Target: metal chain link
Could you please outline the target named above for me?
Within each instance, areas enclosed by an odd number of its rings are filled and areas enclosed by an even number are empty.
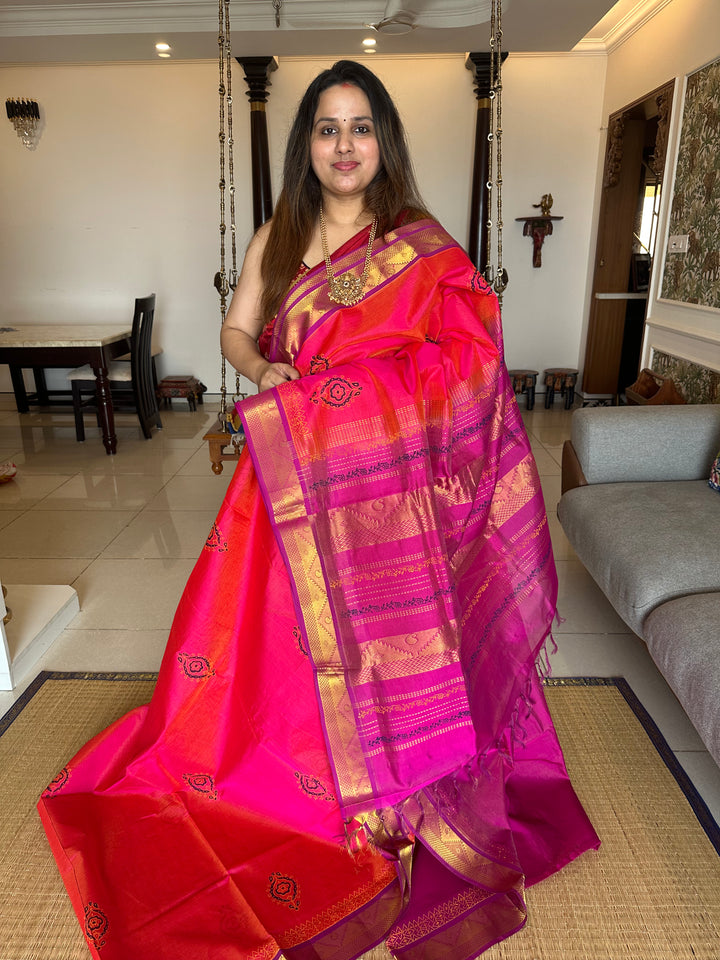
[[[492,285],[501,304],[503,293],[508,283],[507,271],[503,268],[502,159],[502,13],[501,0],[492,0],[491,8],[490,35],[490,125],[488,159],[488,205],[487,236],[488,262],[485,273],[485,280]],[[496,211],[496,265],[492,266],[493,232],[493,205]],[[493,181],[493,170],[494,166],[497,172]],[[492,192],[496,188],[494,202]]]
[[[502,0],[493,0],[493,5],[496,9],[495,38],[496,74],[493,74],[495,95],[494,101],[495,111],[496,162],[497,172],[496,178],[497,188],[496,198],[497,216],[497,273],[494,283],[494,288],[501,304],[503,293],[508,283],[508,275],[503,266],[503,234],[502,191],[503,182],[502,171],[502,42],[503,35],[502,24]]]
[[[492,219],[493,199],[492,191],[493,179],[494,129],[494,100],[495,96],[494,85],[494,80],[496,69],[495,40],[496,20],[496,0],[492,0],[491,8],[490,37],[489,43],[490,47],[490,88],[489,92],[490,106],[490,131],[488,136],[489,145],[488,150],[488,175],[486,186],[488,193],[487,209],[488,213],[486,224],[488,260],[485,269],[485,279],[488,284],[492,284],[494,279],[494,269],[492,265],[492,231],[493,223]]]
[[[219,224],[220,244],[220,270],[215,274],[214,284],[220,296],[221,325],[225,322],[229,292],[235,290],[238,280],[235,194],[233,145],[232,83],[229,0],[218,0],[219,135],[219,164],[220,220]],[[224,430],[228,421],[227,408],[226,359],[221,349],[221,378],[220,421]],[[229,279],[226,268],[226,189],[229,194],[231,266]],[[235,373],[235,397],[240,393],[239,373]],[[226,182],[226,165],[228,174]]]
[[[230,0],[218,0],[218,21],[219,97],[219,158],[220,176],[219,180],[220,202],[220,221],[219,225],[220,243],[220,270],[215,276],[214,284],[220,296],[221,327],[225,320],[229,287],[226,274],[225,259],[226,250],[225,239],[225,163],[226,159],[225,140],[225,94],[226,90],[225,81],[226,48],[229,39],[226,35],[225,24],[225,8]],[[226,420],[226,363],[224,355],[221,350],[221,378],[220,423],[224,427]]]
[[[226,115],[228,165],[230,204],[230,219],[231,269],[228,283],[230,288],[234,293],[238,282],[237,253],[236,209],[235,202],[236,192],[234,178],[233,104],[232,91],[232,61],[230,37],[230,0],[225,0],[225,44],[226,58],[225,69],[227,110]],[[240,395],[240,378],[236,370],[235,375],[235,399]]]

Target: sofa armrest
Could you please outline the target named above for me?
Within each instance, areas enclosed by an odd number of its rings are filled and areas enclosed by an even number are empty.
[[[574,448],[570,440],[566,440],[563,445],[561,467],[562,472],[561,477],[561,494],[577,487],[587,485],[587,481]]]
[[[577,409],[573,415],[571,429],[571,442],[581,470],[588,483],[667,480],[694,480],[708,477],[711,464],[720,447],[720,404],[690,405],[603,407]]]

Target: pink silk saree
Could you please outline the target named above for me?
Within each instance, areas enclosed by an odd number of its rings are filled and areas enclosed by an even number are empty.
[[[153,699],[90,741],[45,790],[38,809],[92,955],[107,960],[302,960],[352,960],[382,940],[402,960],[468,960],[520,928],[527,919],[522,890],[600,843],[572,790],[536,669],[555,614],[556,579],[544,506],[534,462],[504,365],[497,302],[457,244],[433,221],[404,225],[376,242],[366,297],[355,307],[339,307],[328,300],[324,264],[300,275],[261,343],[271,360],[294,363],[302,377],[239,404],[249,442],[177,611]],[[367,229],[334,254],[334,272],[362,271]]]

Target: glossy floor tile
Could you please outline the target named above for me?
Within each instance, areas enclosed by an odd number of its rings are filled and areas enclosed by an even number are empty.
[[[63,632],[45,657],[44,669],[50,670],[82,672],[88,670],[87,663],[92,662],[94,671],[121,672],[155,672],[159,669],[167,639],[167,629],[76,629],[75,622]]]
[[[12,461],[18,466],[18,474],[13,481],[0,484],[0,512],[7,510],[26,510],[40,502],[47,496],[67,482],[70,476],[66,474],[51,474],[43,476],[28,475],[22,468],[19,457],[12,457]]]
[[[21,516],[23,511],[15,509],[14,510],[8,509],[6,510],[0,510],[0,529],[9,524],[16,519]]]
[[[197,558],[210,532],[217,510],[184,511],[182,524],[177,524],[177,512],[169,510],[148,510],[139,513],[134,519],[112,542],[103,553],[104,558],[130,559],[137,558]]]
[[[555,628],[557,633],[579,633],[626,634],[629,629],[612,607],[580,561],[575,559],[565,560],[556,559],[558,578],[558,611],[563,621]]]
[[[29,509],[2,530],[2,555],[7,558],[37,558],[58,557],[71,558],[96,558],[133,518],[137,510],[76,511],[72,510],[47,511],[36,508]]]
[[[0,549],[0,581],[5,583],[40,584],[73,584],[83,571],[93,562],[93,558],[62,558],[48,557],[34,558],[28,557],[16,558],[4,556]],[[0,533],[0,545],[2,545],[2,533]]]
[[[232,477],[231,469],[226,469],[219,477],[211,473],[208,463],[207,475],[203,476],[174,476],[165,484],[160,492],[147,503],[147,511],[157,510],[192,511],[210,509],[217,511]]]
[[[71,584],[78,592],[81,610],[34,670],[145,671],[158,669],[178,599],[203,545],[232,476],[230,463],[220,476],[213,475],[203,437],[214,421],[218,405],[210,398],[194,413],[182,402],[161,411],[164,428],[145,441],[132,414],[117,417],[118,454],[106,456],[97,427],[88,417],[85,443],[76,443],[71,411],[17,414],[11,394],[0,398],[0,460],[12,459],[18,466],[17,480],[0,486],[0,578],[4,583]],[[720,819],[720,769],[709,756],[692,725],[652,661],[643,642],[628,630],[577,558],[555,515],[560,489],[562,443],[569,434],[572,413],[558,400],[551,409],[522,410],[541,479],[558,571],[560,620],[553,630],[558,649],[550,662],[555,676],[624,676],[661,730],[713,812]],[[5,711],[33,677],[28,675],[12,693],[0,693],[0,714]]]
[[[72,625],[74,629],[111,629],[128,630],[159,629],[169,630],[181,594],[195,561],[188,559],[101,559],[89,565],[73,584],[79,595],[81,608]]]
[[[138,510],[144,507],[155,497],[169,480],[159,475],[146,476],[139,473],[129,474],[100,475],[89,472],[84,472],[66,480],[62,485],[56,488],[37,504],[38,511],[73,510]]]

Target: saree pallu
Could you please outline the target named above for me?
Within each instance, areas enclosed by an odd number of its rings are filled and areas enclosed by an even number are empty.
[[[46,789],[39,812],[93,956],[115,960],[274,960],[351,960],[382,940],[402,960],[468,960],[524,925],[523,890],[599,842],[569,783],[536,668],[555,613],[556,581],[545,512],[536,470],[504,365],[496,300],[457,245],[433,222],[408,224],[376,241],[366,296],[356,307],[338,307],[328,299],[324,265],[298,277],[264,342],[270,359],[294,364],[302,377],[239,404],[249,444],[180,602],[153,698],[89,742]],[[367,231],[363,231],[332,258],[336,274],[362,271]]]

